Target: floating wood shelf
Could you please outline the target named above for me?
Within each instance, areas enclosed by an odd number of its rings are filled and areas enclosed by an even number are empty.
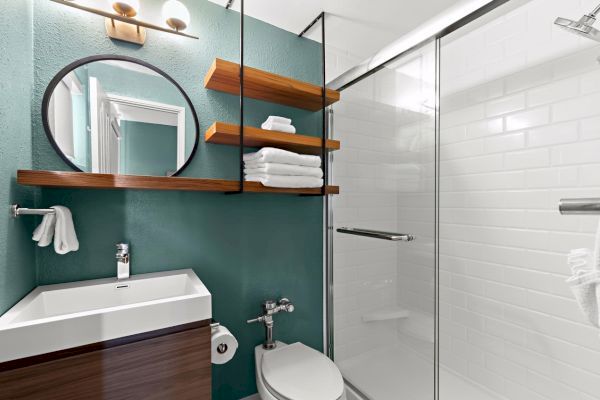
[[[76,172],[51,171],[35,170],[17,170],[17,182],[22,185],[43,187],[64,188],[111,189],[169,190],[188,191],[223,192],[234,192],[239,190],[239,182],[235,180],[207,179],[199,178],[171,177],[118,175]],[[245,191],[255,193],[312,194],[320,194],[322,189],[282,189],[266,187],[259,183],[253,182],[245,182]],[[339,194],[339,186],[328,186],[326,190],[327,194]]]
[[[306,154],[310,154],[321,155],[322,139],[318,137],[272,131],[253,127],[244,126],[244,145],[251,147],[275,147]],[[221,122],[216,122],[205,132],[205,141],[209,143],[239,146],[240,125],[232,124]],[[328,140],[326,143],[327,150],[340,150],[340,142],[335,140]]]
[[[322,110],[322,87],[250,67],[244,67],[244,93],[246,97],[313,111]],[[236,95],[240,94],[240,68],[239,64],[216,58],[204,79],[205,88],[224,92]],[[326,104],[330,105],[340,100],[340,95],[338,91],[327,89],[326,94]]]
[[[321,188],[305,189],[282,188],[278,188],[264,187],[261,183],[257,182],[245,182],[244,184],[245,192],[258,193],[270,193],[293,194],[316,195],[321,194]],[[326,194],[330,194],[332,195],[339,194],[340,191],[338,186],[326,186]]]
[[[81,188],[102,189],[128,189],[161,190],[204,191],[225,192],[238,190],[240,184],[236,181],[213,179],[206,179],[174,177],[118,175],[78,172],[47,171],[35,170],[18,170],[17,175],[17,183],[24,185],[46,187]]]

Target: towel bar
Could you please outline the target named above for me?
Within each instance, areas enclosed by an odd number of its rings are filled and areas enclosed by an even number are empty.
[[[17,218],[18,216],[25,215],[43,215],[52,214],[56,213],[54,209],[33,209],[20,207],[18,204],[10,205],[10,213],[13,218]]]
[[[337,232],[342,233],[354,235],[363,236],[379,239],[394,241],[411,241],[415,240],[415,236],[408,234],[387,232],[379,231],[357,228],[351,228],[343,227],[337,229]]]
[[[595,214],[600,215],[600,198],[581,198],[579,199],[561,199],[559,203],[559,212],[563,215],[580,215],[587,214],[585,215]]]

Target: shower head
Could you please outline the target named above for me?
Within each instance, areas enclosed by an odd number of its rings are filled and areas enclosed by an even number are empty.
[[[586,14],[577,21],[575,21],[559,17],[555,20],[555,24],[572,33],[595,40],[600,42],[600,31],[594,28],[593,26],[596,21],[596,16],[600,11],[600,5],[589,14]]]

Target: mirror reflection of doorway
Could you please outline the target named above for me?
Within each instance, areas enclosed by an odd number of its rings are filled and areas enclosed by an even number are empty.
[[[90,100],[92,147],[92,171],[102,173],[140,175],[170,176],[185,163],[185,108],[172,105],[105,93],[99,81],[95,77],[90,77]]]
[[[197,117],[188,97],[174,81],[157,70],[134,62],[108,59],[84,63],[76,67],[68,66],[56,77],[46,91],[44,103],[45,128],[51,142],[65,161],[77,170],[93,173],[153,176],[175,176],[186,166],[198,143],[198,130]]]

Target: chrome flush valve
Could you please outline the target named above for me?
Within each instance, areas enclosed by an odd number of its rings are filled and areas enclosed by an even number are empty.
[[[251,323],[260,322],[264,323],[265,327],[266,338],[262,348],[268,349],[272,349],[276,348],[276,343],[273,339],[273,328],[274,324],[273,315],[282,312],[293,312],[295,308],[288,298],[282,298],[277,302],[270,300],[265,301],[262,305],[263,313],[264,314],[254,319],[248,320],[247,323]]]

